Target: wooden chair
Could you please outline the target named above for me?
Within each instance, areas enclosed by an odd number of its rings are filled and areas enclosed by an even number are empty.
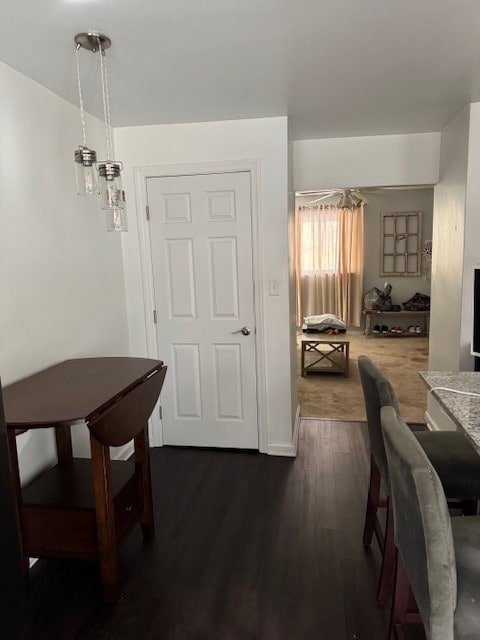
[[[377,594],[378,603],[383,606],[387,599],[393,580],[395,561],[394,533],[392,507],[390,502],[389,475],[381,424],[381,408],[390,405],[399,413],[398,404],[391,384],[367,356],[359,356],[358,363],[365,401],[371,453],[370,478],[367,501],[363,537],[363,545],[369,547],[375,533],[382,552],[382,565]],[[420,431],[413,434],[425,452],[440,477],[448,499],[474,502],[480,498],[480,457],[461,433],[452,431]],[[383,533],[378,518],[378,508],[387,509],[385,532]],[[386,499],[381,499],[380,492],[382,479],[385,487]]]

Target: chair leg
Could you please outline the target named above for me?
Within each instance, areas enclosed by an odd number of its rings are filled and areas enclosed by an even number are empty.
[[[367,501],[367,505],[365,517],[365,521],[363,535],[363,545],[368,548],[371,544],[375,529],[375,525],[377,514],[377,509],[379,505],[379,501],[381,481],[381,477],[380,472],[372,456],[371,455],[370,464],[370,478]]]
[[[395,638],[402,637],[402,632],[406,621],[410,591],[410,585],[401,559],[397,551],[396,557],[395,570],[395,583],[390,624],[387,640],[394,640]]]
[[[397,553],[394,541],[394,525],[392,505],[390,498],[387,496],[387,510],[385,532],[385,540],[382,561],[382,565],[377,594],[377,601],[380,606],[384,606],[390,592],[393,582],[395,571],[395,565]]]

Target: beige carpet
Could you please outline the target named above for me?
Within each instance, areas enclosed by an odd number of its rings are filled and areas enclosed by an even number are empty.
[[[366,355],[372,359],[392,383],[399,402],[403,418],[409,422],[425,422],[424,412],[426,408],[427,394],[426,388],[419,378],[418,372],[428,368],[428,338],[367,338],[361,333],[347,332],[350,343],[350,376],[346,379],[342,374],[312,373],[303,379],[300,375],[300,345],[297,349],[298,357],[299,402],[302,416],[352,420],[366,420],[365,411],[357,360],[359,355]]]

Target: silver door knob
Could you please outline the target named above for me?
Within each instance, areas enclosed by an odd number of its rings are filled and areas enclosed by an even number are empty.
[[[233,334],[237,334],[241,333],[245,336],[246,336],[250,335],[251,331],[247,328],[249,327],[244,326],[244,327],[238,330],[231,332]]]

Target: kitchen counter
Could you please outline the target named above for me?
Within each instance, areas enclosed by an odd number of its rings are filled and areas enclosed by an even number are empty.
[[[454,423],[457,428],[463,431],[480,454],[480,372],[458,372],[436,371],[420,371],[420,376],[425,383],[429,390],[433,390],[432,395]],[[470,393],[477,393],[478,397],[465,395],[437,388],[444,387],[458,391]]]

